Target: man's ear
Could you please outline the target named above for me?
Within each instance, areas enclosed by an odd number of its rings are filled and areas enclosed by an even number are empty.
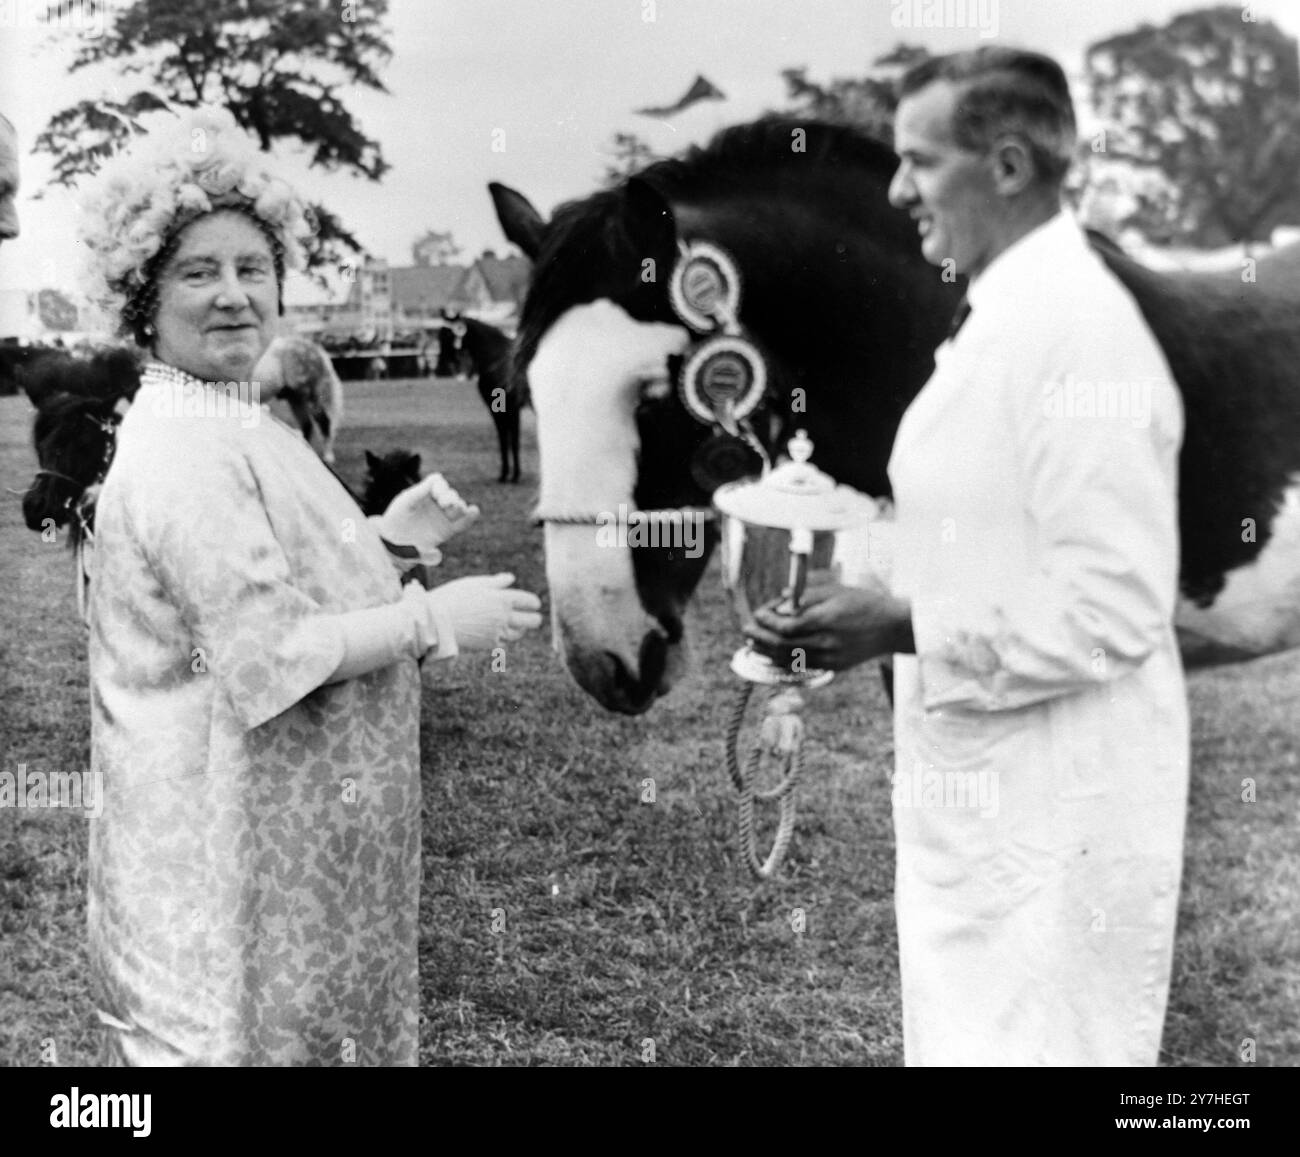
[[[990,155],[993,166],[994,187],[999,194],[1006,196],[1016,196],[1032,184],[1036,178],[1035,164],[1027,143],[1020,136],[1008,135],[996,140]]]

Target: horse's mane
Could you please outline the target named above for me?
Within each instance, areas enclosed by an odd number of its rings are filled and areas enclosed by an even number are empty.
[[[770,184],[796,172],[803,181],[810,171],[848,166],[867,170],[886,187],[898,163],[891,148],[853,126],[770,115],[755,121],[722,129],[704,146],[691,146],[682,156],[658,161],[636,174],[669,196],[693,198]]]
[[[626,228],[628,185],[633,180],[646,183],[668,201],[700,205],[721,197],[739,198],[758,191],[770,195],[796,183],[806,197],[811,174],[825,177],[827,193],[848,210],[860,214],[865,210],[860,187],[844,180],[849,170],[864,176],[878,193],[882,204],[897,161],[890,147],[848,125],[771,115],[719,131],[705,146],[692,146],[679,157],[659,160],[615,186],[560,205],[549,224],[534,267],[532,283],[513,352],[514,378],[517,389],[542,337],[563,311],[583,300],[578,287],[594,290],[591,273],[594,267],[639,269],[644,254]],[[904,232],[905,216],[881,215],[882,235],[903,245],[911,235]]]
[[[97,352],[88,357],[57,351],[49,351],[18,370],[19,381],[32,403],[42,410],[48,400],[61,394],[112,402],[124,397],[131,400],[139,386],[139,366],[136,356],[127,349],[114,348]]]

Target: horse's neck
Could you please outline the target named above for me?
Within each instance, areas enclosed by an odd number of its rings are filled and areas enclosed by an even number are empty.
[[[495,331],[484,325],[472,325],[467,323],[465,346],[475,360],[479,362],[495,360],[509,343],[502,334],[499,338]]]
[[[864,208],[859,218],[819,211],[816,201],[766,201],[727,222],[719,215],[717,228],[732,235],[721,242],[739,262],[748,302],[742,306],[779,369],[774,384],[779,394],[776,404],[784,419],[781,440],[803,426],[824,443],[817,458],[839,480],[873,493],[886,493],[889,485],[883,469],[901,416],[933,371],[933,354],[944,334],[962,288],[943,281],[940,271],[928,264],[906,238],[897,238],[896,220],[885,237],[871,231],[880,214],[879,189],[863,190]],[[750,239],[779,237],[781,253],[848,253],[848,261],[818,268],[773,263],[771,249]],[[850,440],[834,436],[847,427],[861,432]],[[737,219],[745,220],[745,233],[736,232]]]

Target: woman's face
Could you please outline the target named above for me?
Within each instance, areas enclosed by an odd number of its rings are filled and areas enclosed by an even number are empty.
[[[249,382],[254,365],[273,339],[278,322],[278,286],[271,247],[263,233],[242,214],[220,210],[189,225],[181,235],[177,249],[160,274],[155,328],[154,357],[206,381]]]

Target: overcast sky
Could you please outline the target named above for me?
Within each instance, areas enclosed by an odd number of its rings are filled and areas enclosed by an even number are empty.
[[[1075,72],[1087,43],[1145,22],[1162,23],[1197,4],[1164,0],[947,0],[957,28],[896,27],[934,3],[904,4],[889,0],[391,0],[389,20],[393,57],[384,74],[389,94],[356,92],[347,101],[367,132],[378,138],[392,169],[381,184],[305,169],[282,149],[284,172],[305,193],[334,207],[373,253],[407,265],[411,241],[426,228],[450,229],[467,254],[506,248],[484,187],[490,179],[514,185],[543,209],[592,190],[600,178],[613,132],[635,130],[663,153],[706,138],[723,125],[743,121],[783,103],[782,68],[805,64],[814,80],[861,73],[868,62],[902,39],[942,51],[984,43],[1006,43],[1048,51]],[[17,125],[24,156],[19,211],[24,235],[0,249],[0,289],[54,284],[75,287],[77,250],[72,238],[73,196],[57,189],[33,201],[49,175],[48,158],[30,156],[31,142],[55,111],[80,98],[106,95],[112,76],[102,72],[66,74],[76,33],[63,33],[57,42],[26,19],[44,0],[0,0],[0,106]],[[728,98],[698,105],[667,123],[635,114],[635,107],[672,104],[698,73],[706,75]],[[1258,17],[1272,19],[1293,35],[1300,29],[1300,7],[1291,0],[1262,0],[1249,6]]]

